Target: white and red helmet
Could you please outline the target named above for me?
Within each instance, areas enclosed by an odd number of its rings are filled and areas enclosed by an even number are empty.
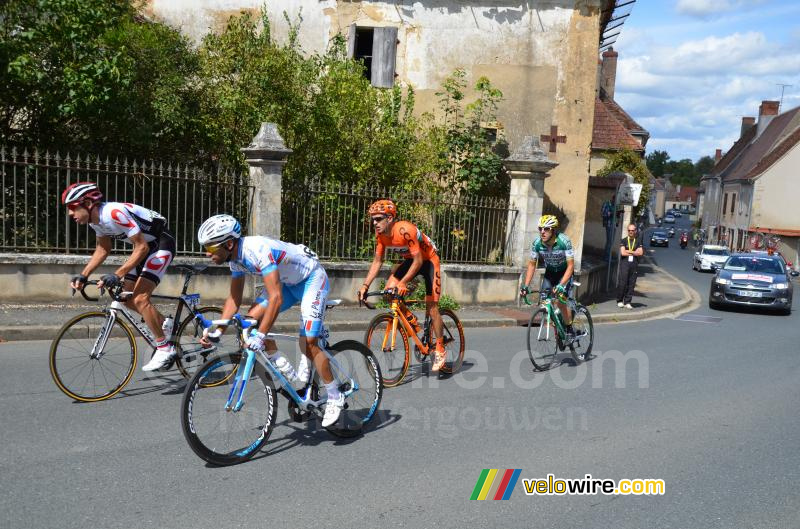
[[[88,198],[92,200],[92,202],[98,202],[103,199],[103,195],[96,184],[91,182],[78,182],[71,185],[64,190],[62,194],[62,204],[67,205],[82,201],[83,199]]]

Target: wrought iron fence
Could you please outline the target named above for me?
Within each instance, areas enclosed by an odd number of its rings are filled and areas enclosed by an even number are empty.
[[[486,197],[429,196],[419,192],[409,192],[398,189],[384,188],[366,190],[358,187],[331,183],[307,182],[297,185],[285,184],[283,188],[281,230],[283,240],[305,244],[325,260],[371,260],[374,253],[375,237],[367,212],[368,206],[378,198],[391,198],[397,203],[401,218],[413,222],[435,242],[443,262],[460,263],[505,264],[510,253],[506,226],[516,218],[517,210],[509,208],[508,200]]]
[[[3,190],[0,205],[3,233],[0,250],[19,252],[91,253],[95,246],[95,233],[90,227],[77,225],[68,215],[67,210],[60,202],[62,190],[73,182],[92,181],[98,184],[108,201],[131,202],[156,211],[167,219],[170,230],[175,234],[178,255],[202,255],[202,250],[196,240],[196,230],[204,219],[216,213],[229,213],[237,216],[245,227],[248,223],[253,187],[248,184],[246,175],[236,171],[221,170],[210,172],[184,166],[175,166],[152,162],[104,161],[95,156],[75,156],[23,151],[0,146],[0,181]],[[123,243],[116,241],[113,246],[113,251],[125,251]]]

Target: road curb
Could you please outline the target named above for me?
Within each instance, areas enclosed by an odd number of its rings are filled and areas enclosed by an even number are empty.
[[[0,342],[43,340],[54,340],[62,326],[0,326]],[[505,317],[496,317],[484,319],[470,319],[462,320],[462,326],[465,328],[518,326],[517,320]],[[370,320],[359,320],[357,321],[340,321],[326,322],[331,332],[360,331],[365,331]],[[274,332],[289,333],[297,332],[298,328],[297,324],[287,323],[277,323],[273,328]]]

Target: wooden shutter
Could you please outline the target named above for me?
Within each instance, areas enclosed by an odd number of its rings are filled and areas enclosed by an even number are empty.
[[[357,24],[354,23],[349,26],[347,41],[347,56],[353,59],[355,52],[356,25]]]
[[[390,88],[394,85],[397,39],[398,29],[395,27],[375,27],[373,35],[373,52],[372,63],[371,84],[376,87],[386,88]]]

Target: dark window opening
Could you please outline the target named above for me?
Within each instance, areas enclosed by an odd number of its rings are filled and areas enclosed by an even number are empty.
[[[354,59],[362,61],[365,68],[364,75],[368,80],[372,80],[372,69],[373,47],[374,28],[366,28],[358,27],[355,32],[354,55]]]

